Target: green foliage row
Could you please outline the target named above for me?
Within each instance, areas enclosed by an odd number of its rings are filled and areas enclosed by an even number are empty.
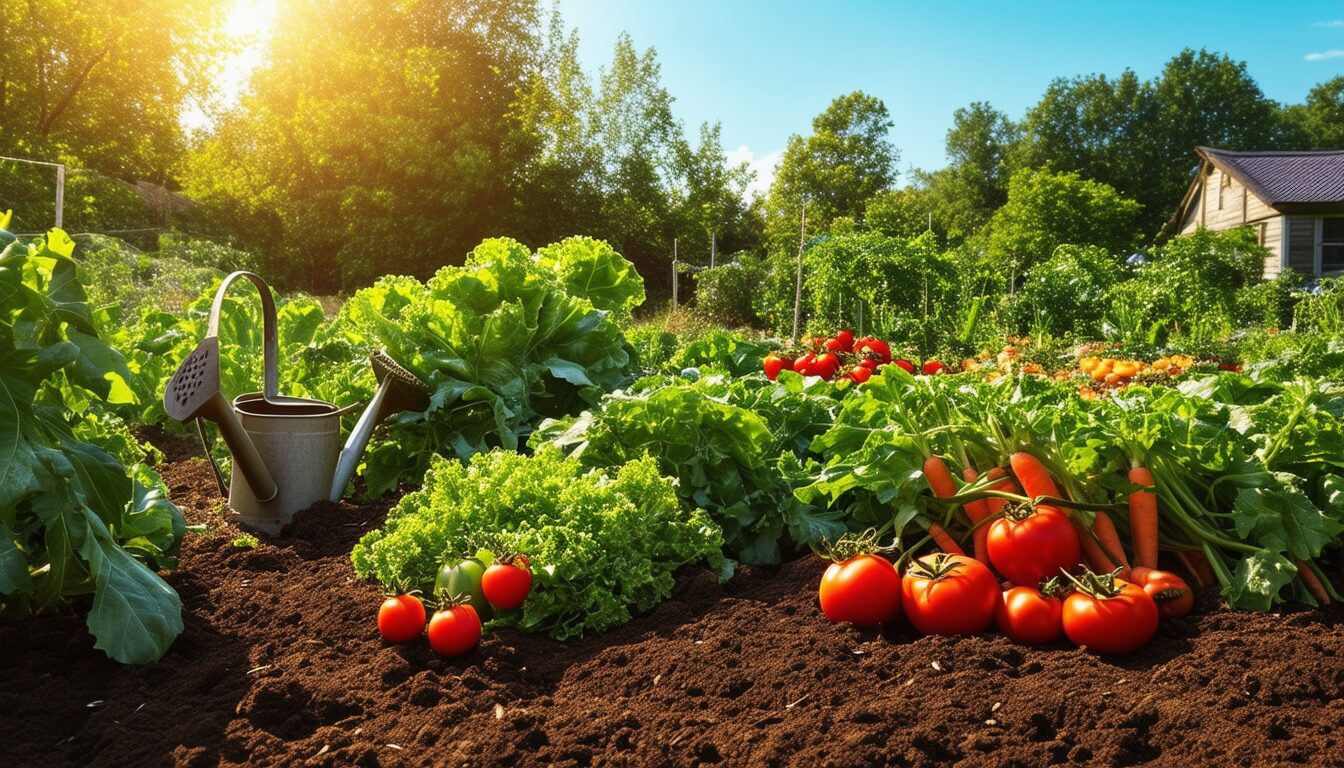
[[[70,595],[93,595],[87,622],[97,648],[123,663],[146,663],[160,658],[183,629],[180,598],[155,572],[174,567],[185,526],[181,512],[168,501],[160,478],[145,466],[146,454],[119,421],[102,407],[135,403],[134,376],[123,357],[101,338],[71,254],[75,243],[60,229],[25,244],[0,231],[0,257],[0,614],[16,617],[51,608]]]

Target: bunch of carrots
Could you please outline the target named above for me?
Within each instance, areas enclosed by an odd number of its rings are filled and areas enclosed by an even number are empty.
[[[1030,509],[1030,514],[1059,513],[1071,520],[1082,554],[1083,564],[1096,573],[1115,573],[1117,578],[1145,588],[1152,584],[1164,585],[1152,591],[1158,602],[1184,603],[1186,613],[1191,602],[1185,599],[1190,590],[1181,576],[1159,569],[1159,499],[1153,473],[1135,461],[1126,478],[1136,488],[1119,504],[1093,504],[1066,499],[1048,468],[1034,455],[1022,451],[1009,456],[1009,472],[996,466],[982,478],[970,464],[962,469],[963,486],[958,484],[941,456],[930,455],[923,464],[924,475],[934,496],[962,510],[970,525],[973,558],[995,568],[989,544],[990,532],[1012,502]],[[1218,583],[1212,564],[1201,549],[1171,550],[1198,587]],[[1306,589],[1322,605],[1330,605],[1332,592],[1310,564],[1298,561],[1298,575]],[[939,523],[927,521],[928,536],[942,551],[952,554],[967,554],[959,542]],[[1122,509],[1126,512],[1131,544],[1128,553],[1109,512]],[[1178,615],[1167,610],[1164,615]]]

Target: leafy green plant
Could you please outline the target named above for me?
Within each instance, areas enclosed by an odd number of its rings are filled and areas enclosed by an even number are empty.
[[[238,550],[250,550],[256,548],[260,542],[256,536],[249,534],[244,534],[234,538],[231,542],[231,547]]]
[[[19,616],[49,608],[70,595],[93,595],[87,622],[98,648],[122,663],[146,663],[160,658],[182,630],[180,599],[155,571],[174,567],[185,524],[180,511],[167,500],[160,478],[141,463],[128,466],[99,444],[134,455],[136,443],[110,425],[88,420],[87,408],[98,401],[132,403],[131,374],[123,358],[100,339],[71,255],[75,244],[58,229],[28,245],[10,241],[0,257],[0,613]]]
[[[355,569],[361,577],[374,576],[385,585],[409,584],[429,593],[441,566],[475,551],[480,541],[491,538],[495,546],[528,555],[534,579],[533,589],[520,612],[497,620],[527,631],[544,632],[562,640],[614,627],[670,596],[675,570],[684,565],[704,561],[726,578],[731,572],[721,556],[722,533],[701,509],[685,510],[670,480],[660,475],[654,459],[638,458],[610,471],[591,470],[553,448],[540,450],[532,457],[498,450],[476,455],[466,463],[434,457],[421,490],[408,494],[391,510],[383,527],[364,536],[351,554]]]
[[[1099,246],[1059,246],[1048,258],[1029,269],[1013,303],[1028,311],[1039,327],[1031,333],[1034,339],[1043,332],[1051,334],[1073,333],[1084,337],[1095,336],[1107,306],[1107,294],[1124,276],[1124,271],[1115,257]]]
[[[731,327],[760,325],[753,306],[753,298],[765,277],[765,266],[760,260],[746,253],[736,255],[727,263],[711,268],[704,269],[695,275],[696,284],[695,305],[697,311],[719,323]]]
[[[661,471],[678,479],[677,489],[688,504],[705,509],[722,528],[728,555],[748,563],[778,563],[783,553],[843,533],[843,524],[820,508],[801,502],[791,494],[795,477],[801,476],[809,440],[828,426],[836,389],[823,381],[785,372],[773,384],[757,373],[748,379],[706,375],[695,381],[659,376],[637,382],[633,394],[611,394],[596,408],[573,418],[543,422],[528,444],[537,449],[556,445],[592,467],[613,468],[647,454],[657,460]]]
[[[595,308],[589,297],[568,292],[582,289],[609,304],[629,305],[639,275],[610,265],[612,253],[589,242],[571,242],[537,257],[516,241],[500,238],[482,242],[460,267],[444,267],[426,284],[407,277],[388,277],[354,295],[344,306],[331,332],[363,347],[381,347],[432,387],[431,406],[425,413],[406,413],[391,420],[385,439],[376,440],[366,454],[362,473],[373,496],[395,488],[400,478],[421,478],[434,452],[465,458],[495,446],[515,451],[539,420],[578,412],[627,380],[632,363],[629,346],[608,312]],[[562,279],[560,273],[618,275],[619,281]],[[583,266],[586,256],[605,266]]]
[[[540,265],[553,271],[571,296],[588,299],[594,307],[610,313],[613,320],[622,323],[628,321],[633,310],[645,301],[644,281],[634,266],[604,241],[576,235],[538,250],[536,257]]]

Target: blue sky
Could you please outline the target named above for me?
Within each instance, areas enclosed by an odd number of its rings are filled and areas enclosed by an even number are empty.
[[[901,152],[900,169],[937,169],[946,163],[942,143],[955,108],[984,99],[1016,119],[1039,98],[1052,78],[1098,72],[1116,75],[1128,66],[1146,80],[1183,47],[1205,47],[1243,61],[1268,97],[1283,102],[1300,102],[1313,84],[1344,73],[1344,1],[1275,3],[1255,2],[1001,2],[797,2],[793,0],[558,0],[566,25],[579,28],[583,63],[594,74],[608,62],[618,33],[628,31],[638,48],[656,47],[665,86],[676,99],[674,110],[692,135],[700,121],[722,121],[724,146],[733,158],[752,159],[764,183],[789,134],[809,132],[811,119],[836,95],[858,89],[882,98],[893,116],[892,139]]]

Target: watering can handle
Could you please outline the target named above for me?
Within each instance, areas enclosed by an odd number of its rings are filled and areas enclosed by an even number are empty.
[[[267,283],[258,275],[245,271],[235,271],[225,278],[216,292],[209,317],[207,332],[207,336],[218,336],[219,322],[224,298],[229,287],[237,278],[246,277],[255,285],[261,297],[263,308],[264,362],[264,377],[263,396],[266,401],[273,402],[279,399],[278,390],[278,358],[279,358],[276,308],[273,295]]]

